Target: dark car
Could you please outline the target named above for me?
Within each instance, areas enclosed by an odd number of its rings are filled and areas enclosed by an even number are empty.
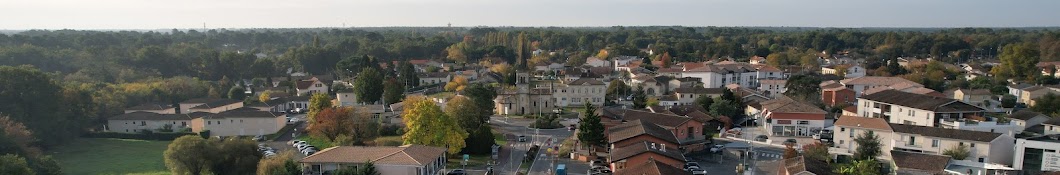
[[[456,169],[451,171],[446,175],[466,175],[466,172],[462,169]]]
[[[758,135],[757,137],[756,135],[755,141],[762,142],[764,142],[769,139],[769,137],[765,135]]]
[[[783,142],[783,145],[790,146],[795,146],[797,144],[797,140],[793,139],[788,139]]]

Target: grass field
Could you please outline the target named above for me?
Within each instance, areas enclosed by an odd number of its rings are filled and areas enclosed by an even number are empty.
[[[171,141],[152,141],[121,139],[99,138],[79,138],[61,147],[57,147],[51,154],[59,163],[65,174],[84,174],[88,175],[105,174],[133,174],[146,175],[169,174],[165,166],[163,158],[163,153]]]

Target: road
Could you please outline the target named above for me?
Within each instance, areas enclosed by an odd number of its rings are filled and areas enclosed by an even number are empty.
[[[726,175],[734,175],[738,174],[734,171],[739,164],[747,164],[753,166],[753,162],[758,161],[768,161],[781,159],[784,151],[783,148],[756,143],[754,146],[753,156],[747,158],[750,159],[745,159],[740,155],[739,151],[731,150],[721,154],[699,153],[685,156],[700,164],[702,168],[711,174]],[[715,142],[719,144],[726,144],[733,141],[722,139],[716,139]]]
[[[300,160],[305,156],[300,153],[296,153],[299,151],[286,143],[290,141],[296,136],[291,134],[296,132],[293,130],[285,133],[281,133],[281,135],[274,140],[262,142],[271,147],[277,149],[277,153],[283,152],[288,150],[296,152],[295,156],[296,160]],[[292,114],[291,117],[296,118],[300,121],[306,121],[306,114]],[[299,133],[305,130],[306,125],[305,122],[300,122],[296,128]]]
[[[506,155],[500,155],[499,166],[494,169],[500,174],[513,174],[520,166],[527,150],[533,145],[540,145],[542,154],[550,146],[559,146],[563,140],[572,136],[573,132],[565,128],[555,129],[533,129],[527,128],[534,119],[511,118],[507,118],[503,116],[491,116],[490,124],[502,134],[505,134],[509,144],[505,145],[508,149],[502,148],[501,153]],[[552,166],[552,158],[536,158],[531,168],[529,174],[542,174],[549,173]],[[566,163],[569,168],[568,172],[579,172],[574,170],[579,170],[583,172],[589,168],[586,162],[576,162],[561,158],[556,161]],[[526,136],[526,142],[517,142],[518,135]],[[563,121],[564,125],[572,124],[573,121]],[[578,163],[586,165],[579,167]],[[541,156],[540,154],[535,156]]]

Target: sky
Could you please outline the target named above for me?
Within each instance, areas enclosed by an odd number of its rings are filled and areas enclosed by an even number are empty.
[[[0,0],[0,30],[49,29],[171,29],[208,28],[306,28],[331,27],[445,26],[450,23],[454,26],[567,26],[571,27],[596,26],[762,26],[785,27],[1060,27],[1060,0]]]

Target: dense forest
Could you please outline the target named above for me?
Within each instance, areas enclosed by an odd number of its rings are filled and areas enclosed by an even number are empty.
[[[869,60],[868,69],[887,68],[884,63],[897,57],[933,58],[944,63],[961,63],[982,59],[1006,61],[1005,50],[1020,51],[1020,55],[1009,55],[1014,59],[1049,61],[1060,60],[1060,31],[1049,28],[994,29],[988,28],[921,29],[767,28],[687,27],[522,28],[506,27],[487,27],[465,28],[434,27],[424,28],[242,29],[238,30],[213,29],[209,30],[123,31],[32,30],[0,35],[0,115],[11,119],[10,125],[21,124],[37,138],[22,142],[9,137],[12,131],[0,135],[0,154],[25,152],[25,150],[1,145],[7,141],[47,149],[87,131],[100,129],[105,118],[121,113],[123,108],[145,102],[177,102],[192,98],[225,96],[236,80],[283,76],[289,72],[307,72],[314,75],[329,74],[350,77],[355,68],[385,63],[390,72],[384,73],[387,79],[394,78],[396,69],[408,66],[390,65],[391,61],[405,61],[415,59],[432,59],[460,63],[477,64],[486,60],[501,60],[519,66],[545,61],[565,62],[569,65],[580,65],[589,56],[602,57],[632,55],[656,59],[662,55],[675,62],[700,61],[716,59],[746,60],[753,56],[769,57],[770,64],[809,66],[819,53],[840,53]],[[909,74],[933,74],[916,70],[892,71],[890,75]],[[956,73],[945,70],[943,75],[929,77],[952,77]],[[942,83],[923,83],[937,89],[944,88]],[[555,54],[530,54],[538,49]]]

